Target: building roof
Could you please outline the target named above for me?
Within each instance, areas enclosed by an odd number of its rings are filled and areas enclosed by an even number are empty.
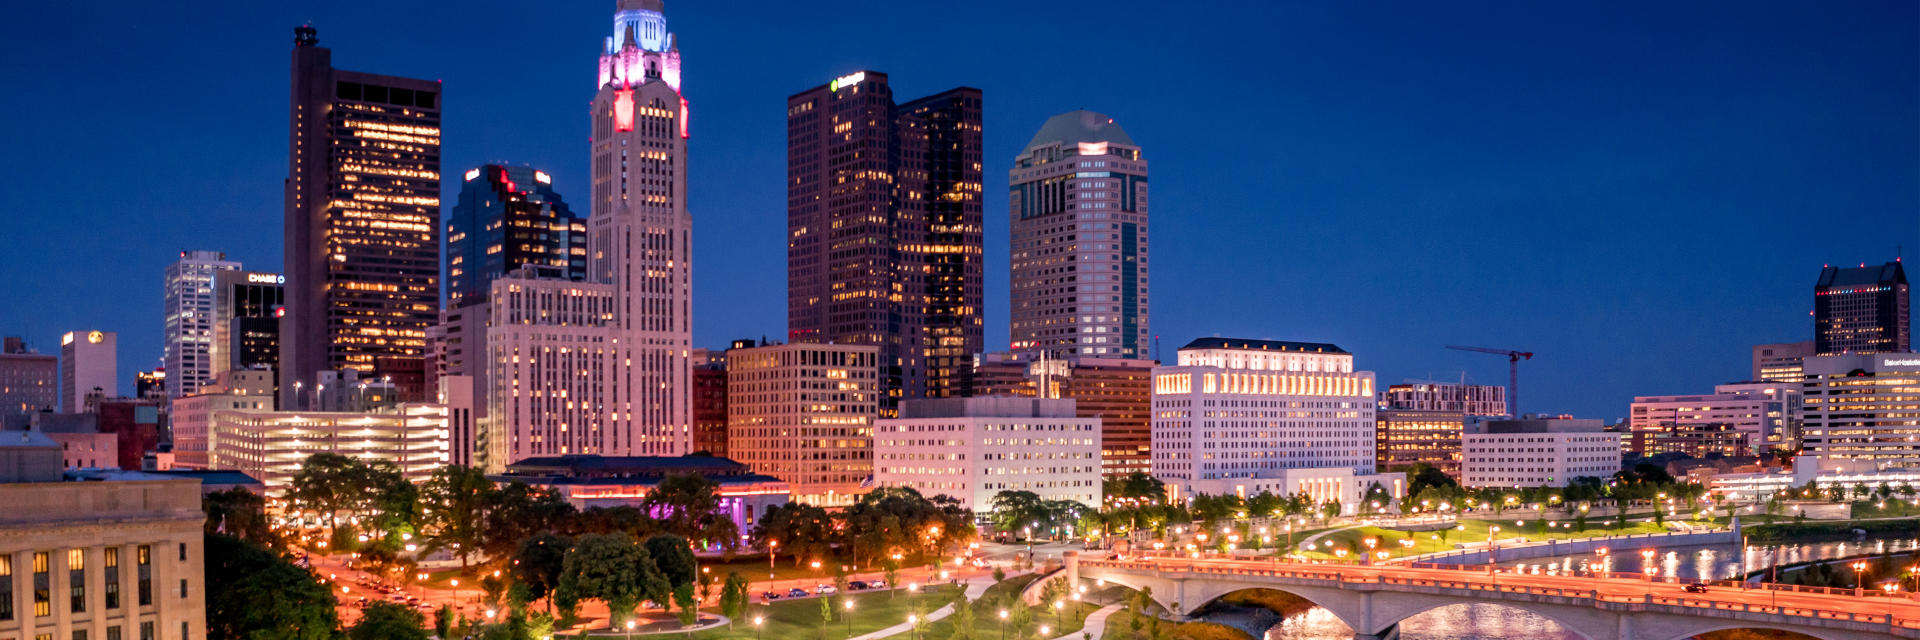
[[[1883,284],[1908,284],[1901,262],[1897,260],[1876,266],[1865,266],[1849,268],[1828,266],[1823,269],[1816,287],[1823,288],[1838,286],[1849,286]]]
[[[1349,353],[1335,344],[1322,343],[1241,339],[1243,338],[1197,338],[1179,350],[1218,349],[1229,349],[1275,351],[1310,352],[1344,354]]]
[[[1137,146],[1124,130],[1112,118],[1100,113],[1084,110],[1076,110],[1050,117],[1026,146],[1027,151],[1056,142],[1065,145],[1073,145],[1082,142],[1106,142]]]
[[[60,445],[44,433],[33,431],[10,431],[0,435],[0,448],[14,449],[19,448],[42,448],[59,449]]]
[[[727,458],[703,456],[657,457],[624,457],[575,454],[570,455],[526,458],[508,465],[509,475],[545,475],[550,474],[603,477],[608,476],[661,476],[678,473],[697,473],[711,477],[751,473],[747,465]]]
[[[234,470],[207,470],[173,469],[164,471],[149,471],[144,473],[163,476],[198,479],[203,485],[263,485],[262,482],[243,472]]]

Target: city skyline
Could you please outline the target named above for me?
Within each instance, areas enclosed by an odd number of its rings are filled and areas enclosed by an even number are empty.
[[[1267,50],[1205,43],[1178,32],[1199,25],[1234,31],[1233,21],[1174,14],[1166,36],[1173,44],[1201,45],[1135,69],[1081,69],[1075,79],[1020,68],[995,54],[957,62],[920,39],[842,29],[845,39],[817,42],[833,19],[769,6],[780,34],[697,6],[674,6],[674,30],[685,37],[696,143],[691,172],[696,268],[694,346],[721,347],[729,338],[782,333],[780,97],[861,68],[891,72],[908,96],[966,84],[991,92],[986,118],[986,350],[1007,346],[1005,174],[1020,146],[1048,116],[1082,107],[1115,116],[1155,159],[1158,293],[1154,323],[1164,360],[1189,339],[1218,335],[1337,343],[1357,353],[1385,384],[1428,377],[1502,384],[1498,360],[1443,351],[1442,344],[1512,345],[1541,354],[1522,371],[1530,409],[1617,420],[1633,396],[1683,392],[1745,377],[1751,344],[1812,339],[1810,292],[1820,264],[1882,263],[1916,240],[1915,43],[1912,6],[1881,6],[1879,19],[1841,19],[1811,10],[1727,14],[1680,8],[1718,19],[1706,33],[1634,31],[1627,15],[1488,16],[1482,31],[1528,27],[1573,40],[1518,61],[1471,29],[1435,43],[1433,33],[1389,46],[1394,30],[1423,28],[1417,8],[1396,16],[1339,16],[1336,9],[1259,9],[1298,40]],[[582,154],[580,43],[605,31],[604,5],[533,16],[513,28],[548,34],[483,52],[481,33],[411,34],[435,12],[422,8],[384,25],[365,20],[369,7],[350,4],[305,13],[250,7],[204,25],[239,35],[238,41],[198,43],[169,37],[157,65],[239,50],[227,88],[154,87],[165,117],[86,119],[97,107],[3,106],[24,148],[40,148],[44,136],[140,124],[154,139],[124,143],[162,160],[172,136],[192,136],[232,164],[160,162],[119,175],[77,176],[78,156],[4,160],[17,176],[89,196],[64,217],[84,229],[0,260],[23,303],[0,313],[0,326],[52,354],[65,331],[94,328],[121,334],[120,371],[149,370],[162,352],[149,311],[158,300],[157,273],[182,250],[216,250],[263,272],[279,270],[280,182],[285,170],[284,55],[291,27],[311,18],[342,67],[444,80],[449,101],[441,211],[463,171],[493,160],[552,167],[561,193],[589,194]],[[69,52],[101,35],[70,39],[62,7],[31,6],[0,47],[28,62],[67,51],[75,56],[21,67],[29,75],[87,68],[93,52]],[[492,92],[482,52],[508,59],[514,73],[553,68],[528,91]],[[184,18],[129,10],[98,31],[139,43],[151,33],[126,27]],[[185,111],[220,103],[237,136],[203,139],[208,123]],[[1582,62],[1589,47],[1632,35],[1643,49],[1621,49],[1613,66]],[[1837,210],[1887,234],[1820,233]],[[1146,89],[1145,77],[1177,78],[1188,93],[1172,102]],[[1360,43],[1335,43],[1311,27],[1372,28]],[[1379,60],[1437,44],[1445,53],[1401,67]],[[776,60],[746,54],[787,46],[817,47],[821,54]],[[1815,246],[1757,252],[1745,248],[1802,237]],[[1091,32],[1152,24],[1097,16]],[[1220,85],[1235,75],[1258,78],[1260,87]],[[1019,27],[995,27],[990,36],[1018,41]],[[1641,70],[1664,52],[1671,69]],[[1264,54],[1279,65],[1235,65]],[[1562,20],[1593,32],[1554,32]],[[1327,61],[1300,57],[1320,45]]]

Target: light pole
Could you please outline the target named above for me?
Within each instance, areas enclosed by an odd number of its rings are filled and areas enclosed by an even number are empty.
[[[1858,561],[1851,564],[1856,574],[1856,589],[1855,596],[1858,597],[1863,593],[1862,589],[1864,574],[1867,564],[1863,561]]]
[[[1004,609],[998,610],[999,625],[1001,633],[1001,640],[1005,640],[1005,627],[1008,616],[1008,611]]]
[[[910,637],[913,640],[918,640],[918,618],[917,614],[909,614],[908,619],[910,630]]]
[[[843,596],[843,603],[845,611],[844,615],[847,622],[847,631],[849,640],[853,637],[851,630],[852,621],[851,612],[853,608],[853,602],[850,596]]]
[[[756,631],[756,640],[760,640],[762,636],[762,631],[764,620],[764,616],[760,615],[756,615],[752,621]]]
[[[626,635],[629,640],[631,640],[634,628],[636,624],[634,620],[628,619],[625,623]]]

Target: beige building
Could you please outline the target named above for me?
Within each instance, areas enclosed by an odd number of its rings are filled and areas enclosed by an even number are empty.
[[[213,382],[203,387],[195,394],[172,398],[170,412],[174,448],[175,464],[183,468],[196,469],[210,469],[211,422],[213,412],[231,410],[274,410],[276,406],[274,371],[257,370],[226,370],[215,375]]]
[[[875,484],[881,487],[908,487],[928,496],[946,495],[980,515],[991,514],[993,497],[1001,491],[1031,491],[1043,499],[1072,501],[1093,508],[1101,503],[1101,420],[1077,416],[1074,400],[1009,397],[978,397],[903,401],[900,417],[879,420],[874,444]]]
[[[367,461],[382,460],[397,464],[405,478],[416,483],[425,480],[434,470],[447,464],[450,455],[446,408],[440,405],[404,404],[392,410],[372,413],[296,412],[237,410],[215,412],[212,417],[212,468],[241,471],[262,482],[271,495],[284,491],[305,459],[314,454],[332,452]]]
[[[818,344],[792,344],[733,349],[727,355],[728,456],[751,467],[753,471],[789,482],[793,501],[821,506],[845,506],[864,490],[873,473],[873,424],[879,410],[878,349],[873,346]]]
[[[7,469],[0,492],[0,580],[0,638],[26,640],[204,638],[206,628],[202,514],[198,480],[138,476],[98,482],[63,482],[58,448],[49,440],[15,432],[0,437],[0,467]]]

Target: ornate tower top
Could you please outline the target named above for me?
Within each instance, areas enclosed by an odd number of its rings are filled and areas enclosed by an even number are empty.
[[[677,93],[680,88],[680,71],[679,56],[673,34],[667,31],[662,0],[618,0],[612,35],[606,39],[600,62],[599,87],[615,84],[620,88],[631,88],[655,79],[667,82]]]

